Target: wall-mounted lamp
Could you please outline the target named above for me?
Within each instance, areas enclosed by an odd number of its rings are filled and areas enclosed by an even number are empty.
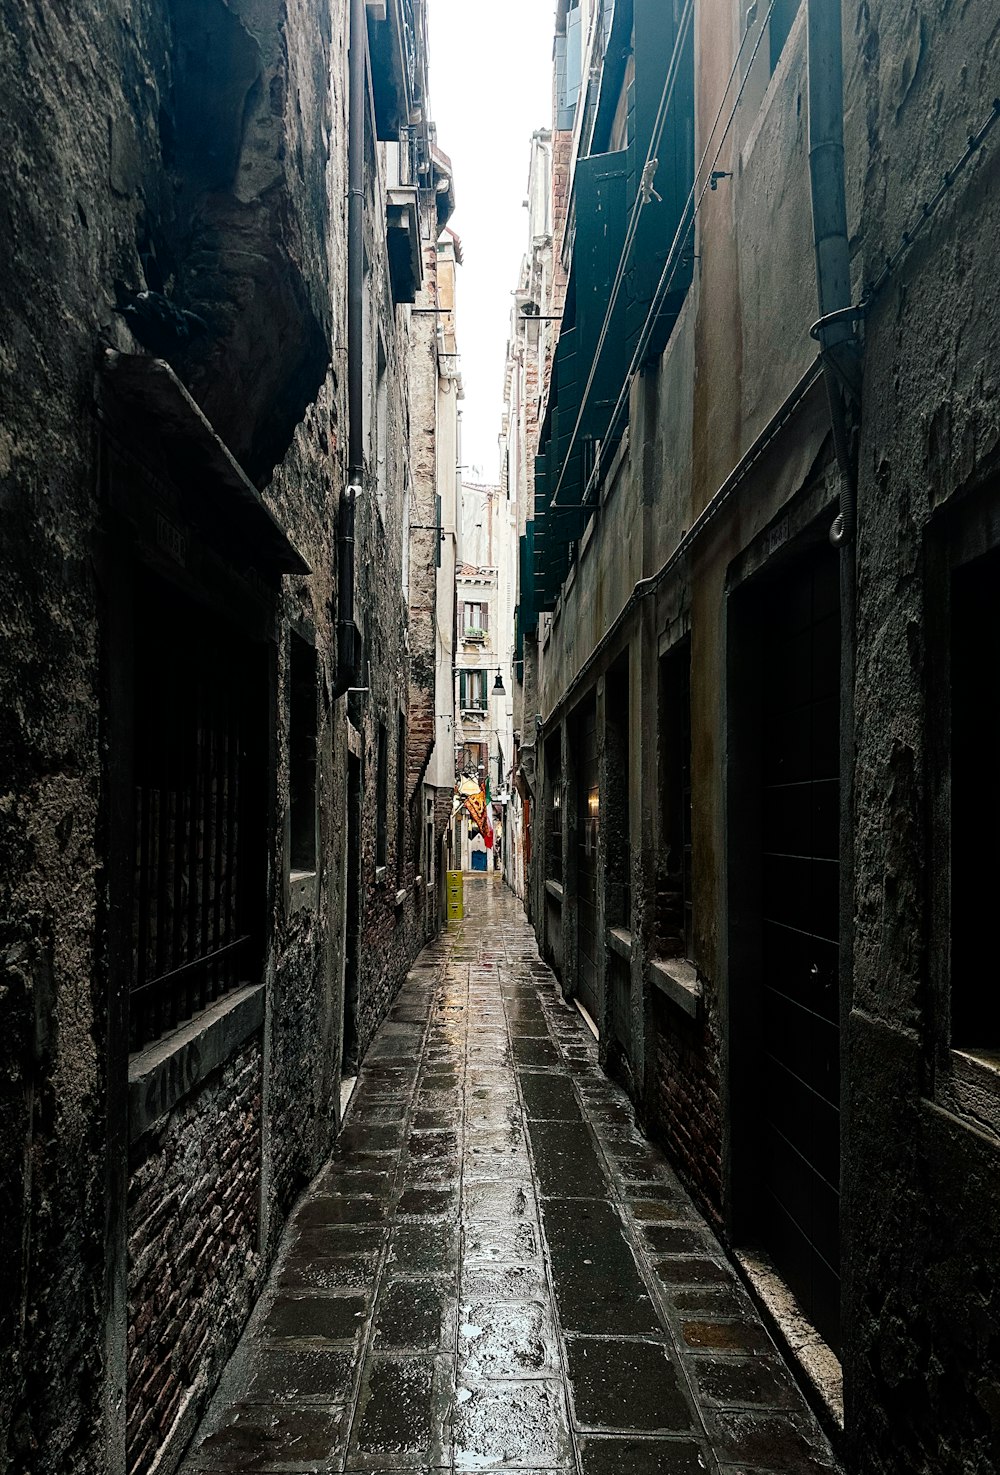
[[[595,819],[598,817],[600,800],[598,789],[590,790],[588,797],[588,809],[590,817]]]

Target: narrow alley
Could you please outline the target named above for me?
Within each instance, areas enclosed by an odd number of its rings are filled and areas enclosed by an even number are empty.
[[[562,1475],[1000,1475],[1000,1000],[992,925],[1000,884],[1000,425],[1000,5],[990,0],[273,0],[0,0],[0,1475],[387,1475],[500,1470]]]
[[[468,1470],[582,1471],[584,1475],[694,1475],[698,1472],[826,1471],[834,1468],[829,1449],[716,1240],[664,1159],[635,1128],[629,1100],[598,1068],[596,1043],[578,1010],[563,1001],[515,898],[495,876],[468,885],[468,918],[422,952],[366,1058],[334,1160],[318,1177],[293,1216],[274,1272],[185,1466],[185,1475],[206,1472]]]

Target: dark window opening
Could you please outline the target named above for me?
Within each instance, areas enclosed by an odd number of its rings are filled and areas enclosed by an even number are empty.
[[[318,668],[315,648],[293,631],[290,635],[289,693],[290,868],[292,872],[314,872],[317,867],[317,719]]]
[[[563,835],[561,750],[558,737],[548,747],[546,755],[547,822],[546,827],[546,878],[561,883],[563,875]]]
[[[397,735],[396,770],[396,851],[397,881],[401,886],[405,868],[405,805],[406,783],[406,717],[401,712],[398,716]]]
[[[606,691],[607,799],[605,825],[607,852],[607,920],[609,925],[631,929],[631,832],[629,802],[629,709],[630,695],[628,660],[609,674]]]
[[[657,912],[657,948],[661,957],[693,957],[693,917],[690,671],[690,639],[685,639],[661,661],[660,698],[662,831],[664,840],[661,874],[658,881]]]
[[[387,828],[388,780],[387,757],[387,731],[384,724],[379,722],[377,740],[377,762],[376,785],[377,810],[376,817],[376,868],[380,869],[385,867],[387,862]]]
[[[134,963],[130,1004],[130,1044],[135,1050],[164,1034],[224,994],[259,978],[265,875],[266,672],[261,651],[223,628],[213,629],[199,610],[163,586],[150,580],[136,607],[134,882]]]
[[[1000,1048],[1000,992],[990,984],[986,962],[992,952],[992,918],[1000,881],[1000,866],[995,838],[1000,827],[1000,782],[990,762],[1000,745],[1000,555],[998,551],[955,573],[952,594],[951,647],[952,679],[951,826],[951,1037],[953,1046],[992,1052]]]

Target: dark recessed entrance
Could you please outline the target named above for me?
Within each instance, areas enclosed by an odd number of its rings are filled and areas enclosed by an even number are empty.
[[[577,997],[599,1028],[602,1017],[599,994],[598,859],[599,812],[600,802],[598,762],[596,706],[591,702],[584,707],[575,724],[574,735],[577,809]]]
[[[820,1334],[836,1349],[840,1338],[840,1220],[839,777],[840,645],[839,570],[836,554],[823,548],[739,604],[737,649],[743,653],[736,697],[738,758],[732,781],[733,1018],[734,1104],[748,1125],[734,1134],[740,1237],[761,1243]]]

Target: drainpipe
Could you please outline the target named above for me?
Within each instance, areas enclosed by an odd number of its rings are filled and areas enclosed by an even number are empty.
[[[364,360],[363,349],[364,325],[363,301],[364,281],[364,161],[365,151],[367,24],[365,0],[351,0],[350,29],[348,122],[347,312],[349,453],[347,483],[341,495],[337,536],[338,614],[337,674],[334,693],[339,696],[358,684],[358,658],[355,633],[355,520],[357,499],[362,489],[364,469]]]
[[[808,0],[809,153],[814,236],[820,318],[810,331],[820,346],[827,386],[835,451],[840,473],[840,510],[829,535],[838,548],[853,541],[856,522],[856,477],[848,437],[845,391],[856,398],[860,387],[860,369],[855,332],[857,314],[852,305],[844,161],[842,25],[841,0]]]

